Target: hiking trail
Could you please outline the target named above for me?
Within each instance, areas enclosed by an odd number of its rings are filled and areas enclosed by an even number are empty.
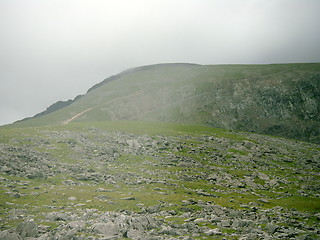
[[[96,106],[91,107],[81,112],[66,120],[61,124],[65,125],[78,118],[87,112],[100,106],[108,104],[121,100],[136,96],[140,95],[144,92],[142,91],[140,91],[130,95],[117,98],[114,99],[102,104],[100,104]]]

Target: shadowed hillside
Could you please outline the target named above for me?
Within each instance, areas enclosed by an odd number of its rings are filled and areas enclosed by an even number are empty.
[[[215,65],[211,66],[190,64],[160,64],[132,69],[111,77],[94,86],[83,96],[75,100],[70,104],[59,104],[63,107],[53,112],[14,124],[20,126],[56,125],[74,122],[106,121],[113,120],[140,120],[174,122],[211,126],[220,128],[254,132],[287,137],[320,143],[320,64],[285,64],[263,65]]]

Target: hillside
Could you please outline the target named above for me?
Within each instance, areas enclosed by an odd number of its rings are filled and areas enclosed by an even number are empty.
[[[63,125],[55,126],[20,128],[0,127],[0,239],[12,240],[21,239],[37,239],[41,240],[54,239],[64,240],[107,239],[139,239],[143,240],[156,239],[280,239],[319,239],[320,235],[320,191],[320,150],[319,145],[274,137],[224,130],[201,126],[154,122],[130,121],[86,122],[87,115]]]
[[[15,123],[12,127],[59,125],[74,122],[108,121],[113,120],[134,120],[172,122],[201,125],[229,129],[267,134],[320,143],[320,64],[283,64],[261,65],[206,65],[184,64],[163,64],[141,67],[129,70],[113,76],[94,86],[84,95],[72,101],[62,102],[54,105],[45,112],[33,118]]]

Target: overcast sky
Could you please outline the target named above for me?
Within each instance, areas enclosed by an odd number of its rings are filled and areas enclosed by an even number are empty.
[[[87,89],[109,76],[137,66],[170,62],[184,62],[204,64],[320,62],[320,0],[27,0],[0,0],[0,125],[35,115],[56,101],[72,99],[77,95],[85,93]]]

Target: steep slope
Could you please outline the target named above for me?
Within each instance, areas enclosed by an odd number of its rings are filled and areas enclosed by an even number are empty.
[[[132,69],[111,77],[90,89],[86,94],[69,105],[52,113],[16,124],[16,126],[31,126],[57,124],[67,124],[71,122],[82,122],[116,120],[142,120],[175,122],[204,125],[228,129],[234,129],[288,137],[320,143],[320,64],[291,64],[269,65],[221,65],[209,66],[189,64],[160,64]]]

